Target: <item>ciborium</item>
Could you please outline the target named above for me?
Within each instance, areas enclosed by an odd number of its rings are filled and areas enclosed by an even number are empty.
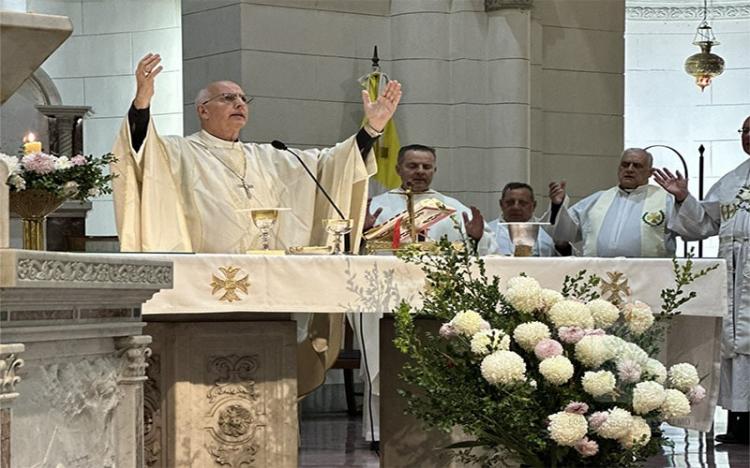
[[[270,245],[271,232],[277,221],[280,213],[284,211],[289,211],[289,208],[255,208],[251,209],[243,209],[237,211],[248,213],[253,223],[259,231],[259,239],[261,243],[261,252],[271,253]]]
[[[332,255],[340,255],[345,253],[343,248],[345,235],[351,232],[353,224],[353,220],[349,219],[331,218],[333,219],[324,219],[323,224],[327,232],[333,235],[334,239]]]
[[[537,242],[539,230],[541,226],[549,225],[549,223],[531,222],[510,222],[500,224],[507,227],[511,241],[514,247],[513,256],[518,257],[525,257],[533,255],[534,248]]]

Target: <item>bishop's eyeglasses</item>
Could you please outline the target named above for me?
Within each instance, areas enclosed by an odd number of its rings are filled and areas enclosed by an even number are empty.
[[[224,104],[233,104],[238,99],[242,101],[243,103],[248,104],[253,100],[253,97],[247,96],[243,94],[237,93],[221,93],[203,101],[201,104],[203,105],[211,101],[217,100]]]

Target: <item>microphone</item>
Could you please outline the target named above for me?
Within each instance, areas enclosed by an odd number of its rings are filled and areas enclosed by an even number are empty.
[[[271,141],[271,144],[275,149],[288,152],[295,156],[295,157],[301,164],[307,173],[310,177],[315,183],[317,187],[323,194],[326,198],[330,204],[335,210],[342,220],[345,220],[346,218],[338,207],[334,202],[315,176],[297,153],[288,148],[286,144],[278,140]]]

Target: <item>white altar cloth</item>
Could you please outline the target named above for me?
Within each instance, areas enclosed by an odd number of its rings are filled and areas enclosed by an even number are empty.
[[[418,267],[389,256],[275,256],[207,254],[136,254],[145,258],[174,261],[174,289],[159,292],[143,306],[143,313],[146,318],[152,314],[241,312],[377,313],[389,312],[403,299],[418,307],[425,277]],[[668,366],[682,361],[696,364],[708,393],[707,400],[695,409],[691,419],[677,422],[681,426],[705,431],[709,430],[718,394],[721,321],[727,310],[726,287],[726,267],[723,259],[698,259],[693,261],[695,271],[718,263],[719,268],[685,289],[697,292],[697,297],[681,307],[682,315],[673,322],[663,359]],[[503,288],[508,279],[523,272],[537,279],[543,287],[559,290],[566,275],[574,275],[582,270],[599,275],[607,282],[610,278],[608,273],[621,272],[631,291],[631,297],[649,304],[656,313],[661,309],[661,289],[674,287],[672,259],[578,258],[520,258],[491,256],[485,258],[488,275],[498,275]],[[237,301],[220,300],[226,289],[215,291],[211,285],[214,275],[223,281],[227,278],[220,268],[239,268],[233,275],[234,281],[247,277],[247,293],[236,289]],[[379,356],[368,356],[374,368],[379,368]],[[364,337],[368,340],[378,337]]]

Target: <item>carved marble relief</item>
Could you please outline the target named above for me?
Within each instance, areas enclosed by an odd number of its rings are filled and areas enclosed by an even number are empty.
[[[484,0],[485,7],[485,11],[488,12],[501,10],[508,9],[530,9],[532,6],[532,0]]]
[[[34,439],[21,439],[13,442],[21,450],[14,450],[14,454],[25,454],[30,459],[17,459],[13,462],[18,466],[115,467],[115,429],[113,419],[115,411],[123,395],[118,386],[120,359],[114,354],[66,362],[58,362],[34,366],[34,385],[24,387],[23,397],[17,401],[15,409],[17,415],[25,416],[15,421],[14,431],[34,433]],[[17,422],[22,420],[29,427],[19,427]]]
[[[152,342],[151,336],[143,335],[141,336],[131,336],[115,339],[115,345],[122,359],[121,374],[121,380],[130,381],[139,381],[146,380],[146,369],[148,366],[147,360],[151,353],[151,349],[146,346]]]
[[[87,282],[125,284],[143,284],[148,285],[171,284],[172,278],[172,266],[160,266],[136,264],[106,263],[94,263],[75,261],[45,260],[22,258],[17,262],[17,278],[21,280],[45,281]]]
[[[146,370],[146,374],[148,378],[144,383],[144,461],[147,466],[162,466],[161,460],[162,448],[161,444],[162,422],[160,378],[161,368],[161,357],[157,354],[152,354],[147,361],[148,366]]]
[[[24,361],[17,357],[15,353],[12,353],[7,355],[0,355],[0,401],[14,399],[18,394],[15,388],[16,384],[20,383],[21,378],[16,375],[16,371],[24,365]]]
[[[262,407],[258,401],[260,397],[256,390],[255,374],[259,365],[258,355],[239,356],[235,355],[208,357],[208,375],[214,381],[206,395],[209,407],[206,417],[210,425],[206,429],[213,441],[205,446],[217,466],[226,466],[230,468],[247,468],[255,466],[256,455],[259,449],[256,433],[262,426],[258,417]]]

